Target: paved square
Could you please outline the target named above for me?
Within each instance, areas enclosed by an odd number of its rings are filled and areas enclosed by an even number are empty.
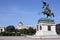
[[[45,39],[39,38],[31,38],[19,36],[0,36],[0,40],[60,40],[60,38],[43,38]]]

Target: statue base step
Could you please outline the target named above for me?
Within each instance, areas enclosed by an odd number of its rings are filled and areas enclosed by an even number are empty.
[[[37,31],[35,35],[38,36],[43,36],[48,35],[46,36],[51,35],[57,35],[57,33],[53,31],[44,31],[38,30],[40,31]]]
[[[32,36],[26,36],[29,38],[41,38],[39,39],[46,38],[60,38],[60,36],[56,35],[51,35],[39,36],[34,35]]]

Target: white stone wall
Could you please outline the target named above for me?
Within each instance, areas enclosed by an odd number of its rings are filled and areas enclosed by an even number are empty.
[[[39,35],[37,36],[42,35],[57,35],[56,32],[56,28],[55,24],[37,24],[39,25],[38,28],[38,32],[37,30],[36,35]],[[52,26],[51,27],[51,31],[48,31],[48,25]],[[40,30],[40,25],[42,28],[42,30]]]
[[[2,27],[0,27],[0,32],[4,32],[6,30]]]

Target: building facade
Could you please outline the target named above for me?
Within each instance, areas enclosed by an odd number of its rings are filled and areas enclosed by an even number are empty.
[[[16,29],[20,30],[18,29],[27,29],[31,27],[34,29],[36,29],[36,26],[28,25],[23,25],[23,23],[21,22],[19,22],[16,28]]]
[[[0,27],[0,32],[4,32],[5,31],[4,27]]]

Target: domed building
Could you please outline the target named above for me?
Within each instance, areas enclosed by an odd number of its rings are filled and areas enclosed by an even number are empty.
[[[23,23],[21,22],[19,22],[16,29],[23,29]]]
[[[31,27],[34,29],[35,29],[37,28],[31,25],[25,25],[21,22],[19,22],[16,28],[16,29],[20,30],[18,29],[27,29]]]

